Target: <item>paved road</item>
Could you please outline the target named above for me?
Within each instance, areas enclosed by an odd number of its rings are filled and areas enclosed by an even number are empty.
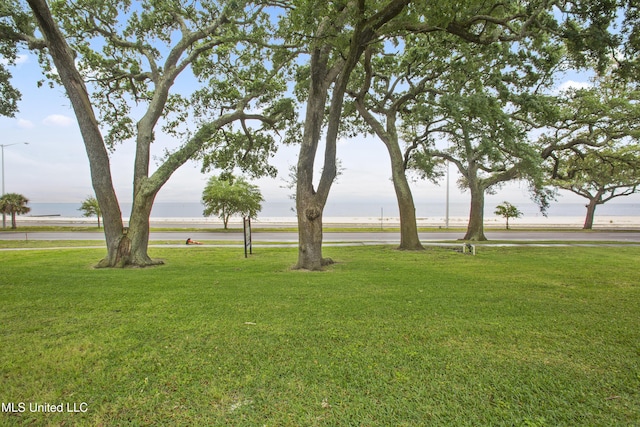
[[[615,231],[611,230],[586,232],[580,231],[571,232],[561,231],[524,231],[512,230],[510,231],[489,231],[485,233],[489,240],[530,241],[604,241],[640,243],[640,231]],[[24,233],[19,232],[0,232],[0,240],[104,240],[103,234],[94,232],[34,232]],[[399,233],[383,232],[332,232],[324,234],[324,241],[328,243],[343,242],[376,242],[388,244],[399,244]],[[214,241],[241,242],[243,238],[242,233],[202,232],[188,232],[153,232],[150,237],[150,241],[185,240],[188,236],[195,240]],[[297,233],[285,232],[253,232],[253,243],[284,242],[297,242]],[[429,233],[420,233],[420,238],[424,243],[450,240],[456,240],[463,237],[464,232],[433,232]]]

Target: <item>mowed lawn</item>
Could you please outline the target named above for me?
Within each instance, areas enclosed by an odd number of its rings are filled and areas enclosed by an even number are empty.
[[[0,400],[3,404],[0,425],[380,426],[640,426],[640,247],[481,247],[475,257],[440,247],[415,254],[381,246],[326,248],[324,253],[339,262],[322,272],[291,271],[297,250],[285,248],[260,248],[247,260],[240,249],[198,247],[151,249],[151,255],[166,260],[166,265],[149,269],[97,270],[91,268],[105,250],[76,249],[0,252]],[[63,413],[37,411],[45,405],[65,405]]]

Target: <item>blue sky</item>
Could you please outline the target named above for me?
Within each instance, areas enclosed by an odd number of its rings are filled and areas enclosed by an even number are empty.
[[[37,87],[36,83],[42,76],[35,56],[25,52],[13,70],[14,83],[24,95],[15,118],[0,117],[0,144],[30,143],[10,146],[4,149],[5,171],[5,191],[24,194],[33,203],[78,203],[93,193],[85,150],[73,112],[62,88]],[[373,136],[340,141],[337,153],[344,170],[330,196],[330,203],[391,203],[395,200],[388,157],[384,145]],[[177,171],[157,196],[156,202],[199,202],[208,175],[201,174],[199,163],[189,162]],[[287,202],[290,190],[282,188],[290,166],[296,164],[298,148],[282,146],[272,161],[279,170],[278,178],[265,178],[257,181],[267,202]],[[119,146],[111,158],[113,179],[121,202],[130,202],[132,197],[132,171],[134,147],[132,143]],[[525,184],[514,183],[506,186],[496,195],[486,197],[487,212],[492,212],[496,204],[506,200],[516,204],[529,202]],[[414,182],[412,186],[416,203],[445,203],[445,182],[438,186],[425,182]],[[456,185],[457,174],[451,167],[450,196],[452,203],[467,203],[470,195],[459,191]],[[168,137],[157,133],[157,141],[153,146],[159,156],[163,147],[172,144]],[[562,85],[587,84],[586,77],[577,75],[567,75]],[[563,192],[559,203],[584,203],[583,199]],[[640,203],[640,195],[620,199],[624,203]]]

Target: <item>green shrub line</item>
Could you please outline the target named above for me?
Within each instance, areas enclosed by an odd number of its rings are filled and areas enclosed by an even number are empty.
[[[338,262],[323,272],[294,271],[296,248],[262,247],[246,260],[240,250],[214,247],[150,248],[151,256],[167,261],[163,266],[141,269],[93,269],[104,250],[71,248],[57,250],[3,251],[0,255],[0,373],[2,380],[0,425],[79,425],[392,426],[504,426],[627,426],[640,425],[640,297],[637,268],[640,247],[485,247],[474,257],[449,248],[432,248],[419,252],[398,251],[389,246],[352,247],[327,247],[325,253]],[[65,405],[62,412],[29,411],[33,405]],[[24,404],[25,412],[10,412],[8,403]]]

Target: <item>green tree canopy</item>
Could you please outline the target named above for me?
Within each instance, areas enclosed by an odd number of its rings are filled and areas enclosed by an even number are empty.
[[[16,62],[18,51],[16,41],[11,35],[13,33],[12,26],[7,23],[12,20],[11,16],[14,15],[16,22],[23,22],[28,20],[24,13],[17,12],[19,9],[17,0],[4,0],[0,6],[0,115],[4,116],[13,117],[18,110],[18,102],[21,98],[20,91],[11,84],[11,76],[10,67],[14,66]]]
[[[201,158],[205,169],[233,170],[236,166],[253,175],[275,174],[268,161],[276,148],[277,134],[294,117],[293,104],[282,97],[287,84],[283,72],[291,59],[276,38],[270,6],[282,6],[280,1],[220,1],[147,0],[136,2],[112,0],[65,2],[48,2],[44,0],[27,0],[29,11],[22,10],[20,2],[11,1],[2,30],[8,39],[39,52],[45,73],[64,86],[76,114],[89,159],[93,187],[103,214],[108,254],[100,266],[151,265],[157,263],[148,256],[149,218],[155,196],[175,171],[190,158]],[[133,200],[128,233],[123,233],[124,227],[109,164],[109,151],[132,140],[136,146],[132,186]],[[158,150],[153,143],[160,131],[173,137],[175,145]]]
[[[518,218],[523,215],[521,211],[514,205],[506,201],[502,202],[504,203],[498,205],[494,211],[495,215],[502,216],[506,221],[506,229],[509,230],[509,218]]]
[[[236,215],[241,215],[245,217],[255,218],[261,209],[261,204],[264,200],[258,187],[249,183],[242,177],[235,177],[229,174],[224,174],[219,177],[213,176],[209,179],[202,196],[202,201],[205,206],[203,213],[204,216],[210,216],[215,215],[221,218],[225,229],[227,229],[230,217]]]
[[[11,215],[12,230],[17,228],[16,221],[16,215],[21,215],[30,212],[31,208],[27,206],[29,200],[24,196],[20,194],[14,193],[8,193],[1,197],[0,198],[0,212]],[[5,224],[2,225],[5,227]]]
[[[402,249],[420,249],[415,218],[415,209],[406,175],[408,169],[418,170],[421,176],[434,181],[441,176],[445,160],[454,162],[464,177],[461,187],[472,192],[472,209],[466,238],[470,240],[484,240],[482,229],[483,195],[511,178],[527,178],[535,188],[541,185],[538,154],[526,137],[527,131],[534,126],[531,116],[545,104],[540,92],[551,83],[550,75],[562,60],[565,50],[561,42],[550,37],[546,29],[538,23],[525,33],[507,35],[503,32],[478,38],[453,32],[434,32],[410,34],[369,45],[358,69],[352,78],[349,93],[355,102],[344,110],[351,120],[346,128],[350,133],[371,132],[383,141],[390,154],[393,180],[399,205]],[[356,110],[366,125],[359,123],[350,110]],[[545,14],[542,9],[537,12],[540,18]],[[402,148],[400,138],[408,143]]]
[[[507,181],[518,179],[527,180],[533,189],[542,187],[540,153],[527,135],[531,130],[544,124],[535,120],[547,106],[548,97],[539,95],[552,81],[549,76],[562,59],[563,47],[554,43],[535,43],[536,39],[521,42],[519,51],[508,44],[474,45],[456,42],[448,37],[451,55],[445,56],[432,69],[443,69],[440,74],[435,75],[429,70],[420,74],[427,78],[426,87],[402,111],[402,132],[409,144],[405,154],[405,164],[428,178],[438,177],[445,161],[453,163],[461,174],[460,188],[471,191],[471,207],[465,240],[484,240],[484,193],[494,192]],[[411,45],[415,55],[421,51]],[[415,86],[424,83],[417,78]]]
[[[584,153],[572,152],[564,157],[560,167],[556,171],[556,178],[552,180],[552,184],[588,199],[587,210],[583,229],[592,229],[595,216],[596,207],[615,198],[631,195],[640,191],[640,145],[635,145],[625,145],[595,150],[589,150]]]
[[[637,192],[640,179],[640,95],[634,84],[618,79],[618,69],[610,68],[606,74],[595,76],[592,87],[568,90],[558,98],[558,112],[554,121],[548,123],[546,131],[539,137],[550,185],[567,190],[588,199],[587,212],[583,228],[588,229],[592,228],[596,207],[614,198],[629,195]]]
[[[4,116],[13,117],[18,110],[18,102],[21,98],[21,94],[16,88],[12,86],[10,80],[12,76],[7,67],[0,61],[0,115]],[[2,45],[0,42],[0,50],[2,50]]]
[[[407,44],[405,37],[417,34],[433,35],[444,32],[469,44],[490,45],[494,43],[506,43],[509,49],[526,56],[528,48],[544,42],[544,38],[572,41],[571,50],[578,62],[583,51],[596,58],[605,57],[612,40],[608,36],[609,25],[615,17],[616,1],[595,8],[593,1],[558,2],[534,1],[497,2],[493,1],[431,2],[405,0],[328,2],[315,0],[297,0],[288,18],[287,27],[288,40],[308,54],[308,62],[299,67],[297,92],[307,109],[301,137],[301,146],[297,169],[297,191],[296,195],[299,237],[298,268],[317,270],[330,261],[322,258],[322,215],[336,171],[336,142],[343,119],[343,107],[350,80],[365,52],[371,45],[381,43],[394,44],[399,52]],[[324,141],[323,175],[317,184],[313,181],[315,164],[321,137]],[[586,34],[601,36],[596,40],[592,37],[580,45],[581,37]],[[429,47],[422,52],[422,58],[427,62],[431,52]],[[526,40],[533,34],[542,34],[531,45]]]

